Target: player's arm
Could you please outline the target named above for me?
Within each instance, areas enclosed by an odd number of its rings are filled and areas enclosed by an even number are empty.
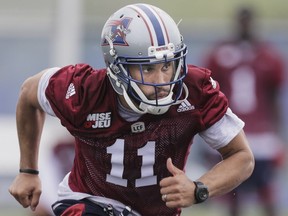
[[[20,169],[31,169],[38,170],[38,155],[40,139],[45,118],[45,114],[40,105],[39,104],[37,96],[38,84],[41,76],[45,71],[39,73],[27,79],[23,84],[21,88],[19,97],[16,109],[16,120],[20,151]],[[14,181],[10,186],[9,191],[22,206],[26,208],[30,206],[33,211],[38,204],[41,191],[41,183],[38,175],[32,174],[23,173],[19,173],[16,177]]]
[[[38,169],[38,151],[40,139],[45,118],[45,114],[39,104],[37,96],[37,92],[39,80],[43,72],[42,72],[32,77],[28,78],[23,84],[21,88],[19,99],[17,105],[16,112],[16,116],[17,130],[19,142],[20,150],[20,168],[27,169]]]
[[[223,160],[202,176],[198,180],[205,184],[208,188],[210,198],[213,197],[222,195],[229,192],[240,184],[250,176],[254,168],[254,158],[242,129],[226,146],[219,149],[218,151],[222,154]],[[178,208],[187,207],[192,205],[197,202],[194,195],[195,191],[195,185],[193,181],[188,178],[184,172],[173,165],[173,161],[169,158],[167,161],[167,168],[172,175],[171,177],[164,178],[160,183],[162,197],[168,207],[173,208]]]
[[[205,174],[199,179],[201,181],[208,186],[209,192],[209,197],[219,196],[225,194],[229,192],[239,185],[244,181],[251,175],[254,168],[254,158],[247,141],[245,134],[243,130],[241,130],[238,135],[237,135],[230,141],[228,145],[217,150],[222,156],[223,160],[217,164],[209,171]]]

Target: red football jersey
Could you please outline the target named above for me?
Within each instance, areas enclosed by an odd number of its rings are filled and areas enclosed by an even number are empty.
[[[142,215],[162,215],[169,216],[176,215],[181,210],[168,208],[162,200],[160,192],[159,181],[164,178],[171,175],[166,168],[167,158],[171,157],[174,165],[183,170],[194,135],[206,129],[223,117],[228,107],[227,99],[219,90],[218,86],[210,78],[210,70],[189,66],[188,74],[184,81],[189,89],[189,97],[181,104],[170,107],[169,111],[162,115],[144,114],[137,121],[127,122],[119,115],[117,95],[113,89],[106,74],[106,69],[96,70],[87,65],[68,66],[61,69],[51,77],[46,92],[46,96],[57,117],[61,120],[62,125],[66,127],[76,139],[76,148],[74,164],[69,179],[69,186],[73,191],[82,192],[117,200],[137,211]]]
[[[212,77],[220,83],[222,92],[226,95],[230,102],[229,106],[245,123],[245,131],[251,133],[261,133],[275,131],[274,118],[275,117],[273,108],[275,105],[272,99],[272,94],[278,91],[283,80],[284,72],[282,60],[277,52],[269,44],[261,42],[241,42],[229,41],[218,44],[208,57],[205,66],[212,70]]]

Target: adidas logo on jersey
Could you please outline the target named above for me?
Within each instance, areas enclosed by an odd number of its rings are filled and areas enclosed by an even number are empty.
[[[70,83],[70,84],[67,91],[66,96],[65,98],[68,99],[75,94],[76,94],[75,87],[73,83]]]
[[[183,112],[195,109],[195,106],[191,105],[187,100],[184,100],[179,106],[177,110],[177,112]]]
[[[214,78],[210,77],[210,81],[212,85],[213,89],[216,89],[217,85],[216,81],[212,79]]]

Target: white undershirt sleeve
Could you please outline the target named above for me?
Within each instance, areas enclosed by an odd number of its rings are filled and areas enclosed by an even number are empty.
[[[49,82],[49,79],[61,68],[55,67],[47,70],[41,77],[39,81],[38,90],[37,95],[39,103],[42,109],[48,114],[52,116],[56,116],[50,105],[50,104],[46,97],[45,92]]]
[[[224,116],[217,122],[209,128],[204,131],[200,132],[199,134],[211,148],[216,149],[218,149],[227,145],[243,128],[245,124],[245,123],[234,114],[230,108],[228,108]]]

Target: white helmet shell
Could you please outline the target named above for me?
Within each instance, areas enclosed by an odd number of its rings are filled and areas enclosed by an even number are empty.
[[[187,53],[187,49],[177,25],[171,17],[164,11],[154,6],[146,4],[134,4],[123,7],[110,16],[103,28],[101,36],[101,45],[105,62],[107,66],[107,72],[113,87],[117,93],[123,95],[129,106],[135,111],[141,113],[162,114],[166,112],[172,104],[179,104],[179,99],[182,94],[183,84],[183,79],[186,74],[186,65],[185,58]],[[172,81],[166,84],[171,86],[169,95],[165,98],[157,100],[148,100],[139,87],[137,83],[132,80],[126,66],[130,64],[156,64],[170,61],[176,61],[176,66],[175,75]],[[140,83],[143,85],[154,85],[150,83]],[[175,93],[174,85],[177,85],[177,92]],[[186,95],[187,98],[187,91],[185,91]]]

